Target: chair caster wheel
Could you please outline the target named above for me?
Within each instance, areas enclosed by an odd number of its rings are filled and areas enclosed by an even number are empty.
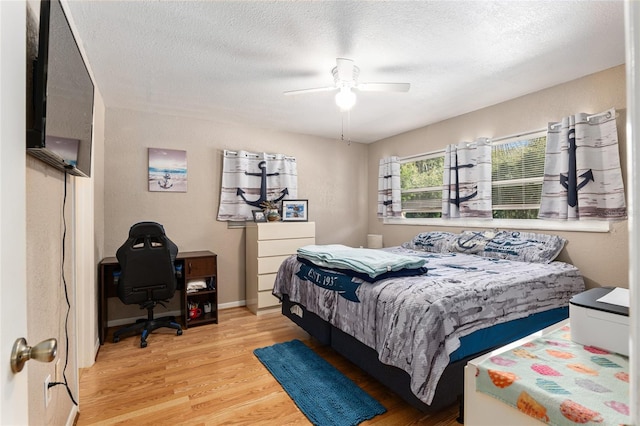
[[[140,344],[140,347],[143,348],[147,347],[147,343],[146,341],[142,341]]]
[[[183,334],[183,331],[180,329],[179,328],[176,332],[176,336],[177,335],[179,336]]]
[[[113,337],[113,343],[117,343],[121,340],[120,339],[119,337]]]

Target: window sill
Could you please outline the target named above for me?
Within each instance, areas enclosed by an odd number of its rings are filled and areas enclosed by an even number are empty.
[[[528,219],[469,219],[465,218],[459,219],[423,218],[419,219],[395,218],[384,218],[382,222],[386,225],[405,225],[477,228],[491,229],[495,228],[502,229],[535,230],[552,231],[585,232],[604,233],[610,231],[610,222],[601,220],[577,221],[559,221]]]

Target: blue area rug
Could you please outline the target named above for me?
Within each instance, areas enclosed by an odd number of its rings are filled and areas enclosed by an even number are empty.
[[[265,366],[282,386],[300,409],[314,425],[323,426],[353,426],[386,412],[385,408],[377,401],[303,343],[297,339],[254,350],[254,354]]]

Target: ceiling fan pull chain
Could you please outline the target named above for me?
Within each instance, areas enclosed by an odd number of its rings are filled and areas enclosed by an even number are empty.
[[[341,140],[345,142],[345,115],[347,119],[346,132],[347,130],[347,144],[351,146],[350,134],[349,136],[350,122],[350,111],[346,110],[348,111],[342,111],[341,122],[342,120],[342,129]]]

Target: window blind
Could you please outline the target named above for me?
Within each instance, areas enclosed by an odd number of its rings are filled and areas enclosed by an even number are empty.
[[[493,210],[499,210],[537,209],[539,207],[544,173],[544,168],[546,136],[538,135],[530,138],[500,142],[492,144],[492,188]]]

